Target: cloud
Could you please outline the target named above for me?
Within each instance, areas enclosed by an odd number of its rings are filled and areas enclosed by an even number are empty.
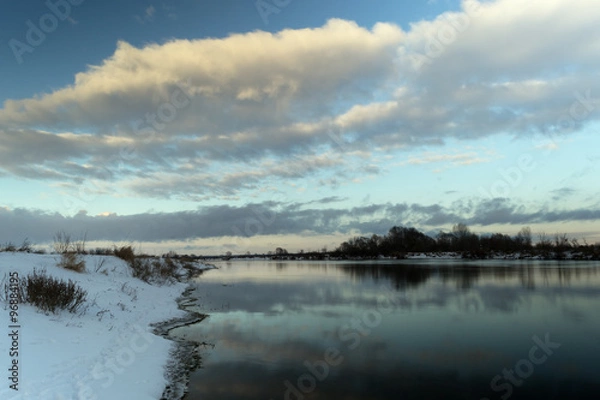
[[[553,200],[558,201],[566,198],[570,196],[571,196],[577,192],[577,190],[569,187],[564,187],[550,191]]]
[[[336,18],[317,28],[288,29],[275,33],[256,31],[224,37],[192,40],[178,39],[137,48],[121,40],[112,56],[76,76],[72,85],[30,98],[6,100],[0,112],[0,136],[9,138],[0,151],[8,155],[0,160],[0,174],[75,183],[88,179],[118,182],[114,186],[129,194],[166,198],[175,197],[234,196],[267,186],[317,175],[316,181],[332,187],[386,170],[382,156],[420,147],[439,147],[451,139],[476,139],[504,133],[520,137],[541,133],[550,137],[565,136],[598,119],[600,39],[596,33],[600,10],[592,0],[574,2],[533,0],[525,4],[516,0],[481,2],[464,0],[461,12],[446,12],[435,19],[415,22],[405,30],[391,23],[379,23],[369,28]],[[479,163],[486,160],[473,154],[455,155],[443,160],[433,152],[421,162]],[[292,160],[318,160],[309,169],[297,168]],[[156,10],[149,6],[143,17],[151,20]],[[557,147],[554,139],[545,146]]]
[[[143,48],[136,48],[125,42],[119,42],[115,54],[100,65],[76,75],[74,85],[35,98],[7,101],[0,115],[0,121],[22,125],[47,125],[55,128],[93,126],[105,127],[142,118],[146,113],[155,111],[160,102],[168,101],[173,86],[188,81],[188,89],[194,97],[193,113],[169,126],[169,137],[179,130],[213,136],[253,130],[247,128],[267,127],[284,128],[292,121],[302,122],[302,114],[316,110],[320,106],[327,105],[320,114],[331,108],[330,102],[339,94],[357,98],[374,83],[386,78],[393,69],[394,50],[403,32],[391,24],[378,24],[371,31],[348,21],[331,20],[321,28],[282,31],[276,34],[259,31],[233,35],[223,39],[175,40],[162,44],[151,44]],[[309,102],[319,103],[306,110]]]
[[[494,153],[488,150],[486,156],[479,155],[476,151],[460,152],[455,151],[451,153],[445,153],[426,151],[419,155],[414,155],[407,158],[409,159],[399,164],[400,165],[420,165],[433,164],[437,165],[435,172],[440,172],[447,169],[452,168],[490,162],[492,158],[490,157]]]
[[[323,235],[384,234],[394,225],[413,226],[423,230],[443,227],[461,222],[473,226],[542,224],[552,222],[600,221],[600,208],[595,207],[570,209],[548,208],[541,210],[531,210],[505,199],[481,200],[460,200],[449,206],[400,203],[373,204],[346,209],[323,206],[337,202],[337,198],[325,198],[315,202],[292,202],[279,199],[239,206],[220,205],[203,207],[195,210],[165,213],[145,213],[119,216],[113,213],[91,216],[83,211],[72,217],[36,210],[0,208],[0,240],[13,240],[17,237],[27,237],[36,242],[48,242],[57,231],[76,232],[88,232],[88,240],[132,241],[139,242],[183,241],[200,238],[238,237],[243,239],[263,235]]]
[[[154,20],[154,16],[156,12],[156,11],[155,7],[151,5],[145,9],[143,14],[141,15],[135,15],[135,20],[142,24],[149,22],[151,22]]]

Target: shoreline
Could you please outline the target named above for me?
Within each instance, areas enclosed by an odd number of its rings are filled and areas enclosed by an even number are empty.
[[[182,400],[187,394],[189,390],[189,382],[191,373],[201,366],[201,358],[198,353],[198,348],[202,343],[189,340],[180,339],[170,335],[170,333],[173,329],[198,323],[204,320],[208,315],[187,310],[185,302],[191,299],[190,294],[193,290],[191,283],[176,301],[179,309],[187,313],[186,316],[173,318],[168,320],[151,325],[154,334],[162,337],[173,342],[173,348],[170,350],[169,357],[165,366],[165,376],[167,383],[160,400]]]
[[[439,252],[405,252],[395,256],[372,256],[368,255],[358,256],[341,256],[329,253],[322,253],[317,256],[286,255],[264,256],[233,256],[229,258],[222,258],[218,261],[250,261],[254,260],[263,261],[363,261],[418,260],[422,259],[427,260],[446,260],[450,259],[463,260],[496,260],[519,261],[595,261],[600,260],[600,254],[590,254],[583,252],[570,250],[562,252],[544,252],[540,251],[526,252],[471,252],[467,251],[461,252],[457,251]]]
[[[202,320],[203,316],[184,309],[193,278],[212,266],[199,262],[194,263],[193,273],[163,285],[151,285],[133,276],[131,269],[123,260],[113,256],[82,255],[87,268],[81,273],[58,267],[59,257],[55,255],[12,252],[0,252],[0,279],[16,276],[23,280],[36,270],[62,282],[71,281],[87,292],[87,299],[81,309],[73,314],[63,309],[55,313],[42,311],[28,303],[19,302],[17,309],[20,329],[18,340],[18,391],[9,387],[8,379],[0,388],[0,398],[23,400],[38,398],[77,398],[93,400],[110,400],[116,398],[126,398],[132,400],[154,398],[176,399],[176,395],[185,395],[187,378],[199,360],[193,352],[197,344],[178,340],[169,336],[169,331],[185,323],[192,323]],[[9,325],[9,305],[4,298],[2,318],[5,331]],[[9,368],[11,360],[7,351],[0,359],[1,368]],[[0,338],[0,346],[9,348],[11,338],[4,333]]]

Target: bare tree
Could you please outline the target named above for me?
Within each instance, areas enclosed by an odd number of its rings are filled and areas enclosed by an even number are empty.
[[[67,233],[63,231],[59,231],[54,235],[53,242],[54,240],[53,246],[56,253],[63,254],[69,252],[71,249],[71,236],[67,234]]]
[[[518,233],[516,239],[517,243],[522,247],[525,248],[531,248],[532,244],[532,235],[530,227],[523,227]]]
[[[470,231],[467,225],[463,223],[459,223],[455,225],[454,225],[452,229],[453,234],[460,240],[461,239],[465,239],[470,233]]]
[[[556,233],[554,239],[555,246],[558,250],[562,250],[567,248],[570,247],[569,239],[566,233],[560,234]]]
[[[551,241],[548,237],[546,233],[542,232],[541,231],[538,235],[538,242],[535,246],[542,249],[548,249],[552,246],[552,242]]]
[[[79,254],[84,254],[86,253],[85,248],[85,246],[87,238],[87,232],[85,232],[81,240],[79,240],[73,243],[74,251]]]

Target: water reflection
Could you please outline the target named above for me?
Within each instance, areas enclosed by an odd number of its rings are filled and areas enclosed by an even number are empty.
[[[595,370],[600,352],[600,280],[598,263],[541,263],[464,262],[458,260],[443,263],[431,261],[359,264],[355,263],[245,262],[223,264],[221,269],[204,274],[198,281],[196,310],[210,314],[209,318],[197,325],[179,329],[175,334],[215,344],[215,348],[204,353],[204,368],[193,374],[189,399],[461,399],[500,398],[508,392],[490,388],[491,379],[528,355],[534,334],[543,337],[546,333],[563,345],[519,387],[515,387],[511,398],[591,398],[585,394],[600,388]]]

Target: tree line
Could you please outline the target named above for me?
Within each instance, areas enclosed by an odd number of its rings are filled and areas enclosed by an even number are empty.
[[[453,226],[451,232],[439,232],[434,238],[412,227],[393,226],[386,235],[380,236],[375,234],[369,237],[355,237],[344,242],[333,252],[338,256],[351,258],[362,257],[376,257],[381,256],[403,258],[408,253],[451,252],[461,253],[464,258],[487,258],[496,253],[514,253],[519,252],[528,255],[540,255],[546,258],[564,258],[567,251],[575,252],[583,257],[596,259],[600,259],[600,244],[590,245],[584,240],[582,244],[576,239],[571,239],[565,234],[557,234],[551,237],[543,233],[538,234],[538,240],[534,243],[530,227],[524,227],[514,236],[501,233],[479,235],[471,231],[467,225],[460,223]]]

